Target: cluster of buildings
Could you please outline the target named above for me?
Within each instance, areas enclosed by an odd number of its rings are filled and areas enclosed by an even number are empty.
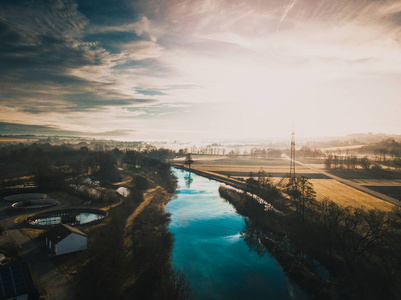
[[[34,286],[32,276],[27,262],[19,262],[15,263],[11,263],[0,267],[0,299],[21,300],[36,299],[37,292]],[[53,227],[47,232],[45,240],[47,248],[56,255],[60,255],[87,249],[87,235],[78,229],[61,223]]]

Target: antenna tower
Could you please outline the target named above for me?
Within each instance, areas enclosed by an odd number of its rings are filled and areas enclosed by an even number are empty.
[[[295,135],[294,128],[292,132],[291,143],[290,160],[290,169],[289,178],[290,182],[292,182],[294,181],[296,177],[295,172]]]

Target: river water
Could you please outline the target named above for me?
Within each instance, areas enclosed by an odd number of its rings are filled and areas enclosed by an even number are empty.
[[[258,244],[255,235],[256,229],[251,226],[249,220],[245,222],[244,218],[235,212],[234,207],[219,196],[218,189],[220,183],[194,174],[190,174],[181,170],[173,169],[178,181],[177,195],[167,204],[166,209],[171,215],[169,229],[174,235],[175,240],[172,255],[174,266],[185,272],[191,287],[191,295],[195,299],[308,299],[300,289],[286,277],[277,261]]]

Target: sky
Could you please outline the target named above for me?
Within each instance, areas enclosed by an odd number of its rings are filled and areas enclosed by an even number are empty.
[[[401,134],[401,1],[348,0],[127,0],[0,0],[0,134],[35,134],[78,135],[131,140],[178,140],[259,139],[290,136],[293,127],[299,136],[335,136],[353,133],[378,133]]]

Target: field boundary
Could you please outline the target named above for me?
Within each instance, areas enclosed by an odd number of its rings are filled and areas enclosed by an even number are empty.
[[[378,192],[372,190],[346,179],[336,176],[324,171],[320,170],[309,165],[298,161],[296,161],[296,163],[303,166],[318,172],[330,178],[335,180],[348,186],[356,189],[360,191],[375,197],[381,200],[388,202],[397,206],[401,206],[401,201]]]

